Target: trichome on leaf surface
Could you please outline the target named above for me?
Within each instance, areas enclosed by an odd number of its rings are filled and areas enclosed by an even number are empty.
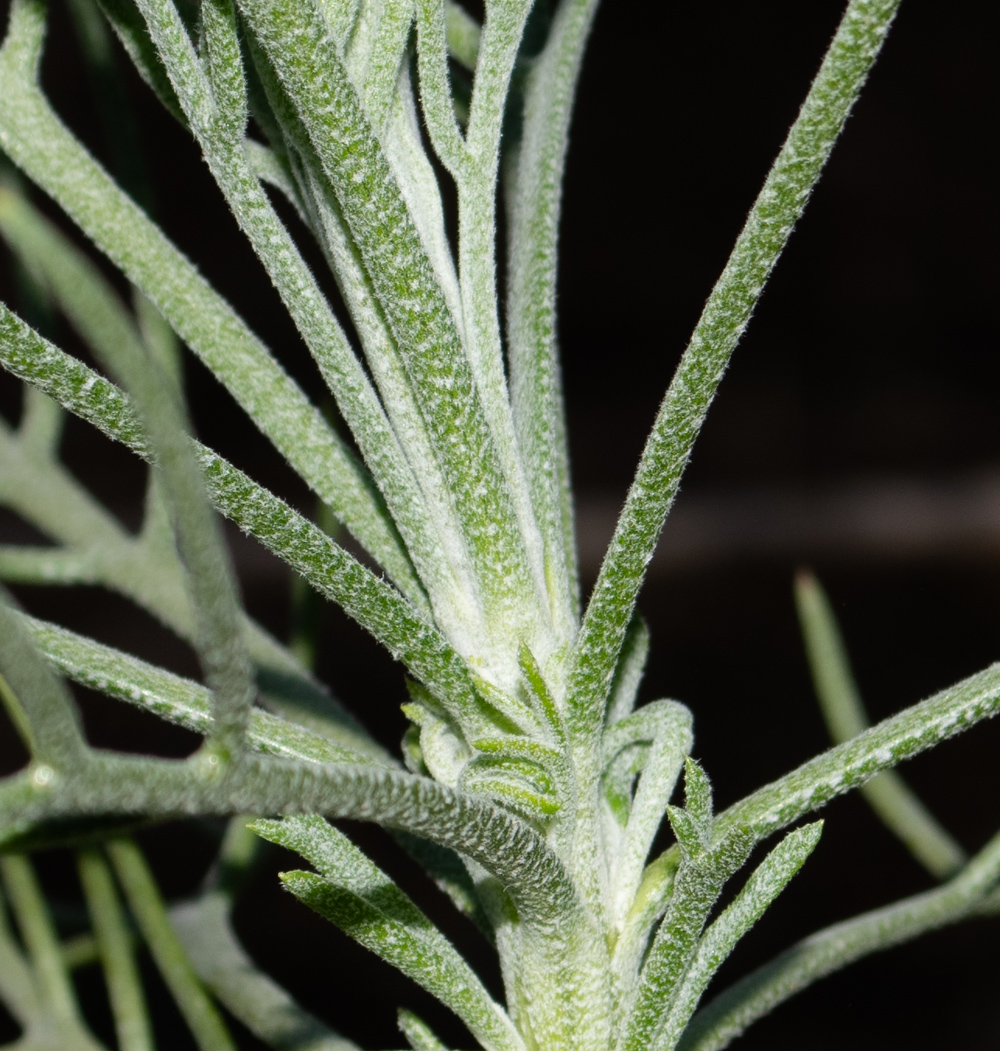
[[[593,588],[581,590],[556,325],[558,230],[572,104],[597,0],[487,0],[482,11],[439,0],[69,0],[85,59],[101,88],[117,170],[113,178],[58,116],[39,82],[48,14],[44,0],[13,0],[0,57],[0,232],[16,263],[22,301],[0,306],[0,364],[25,385],[18,423],[0,422],[0,501],[46,540],[0,545],[0,577],[15,585],[98,585],[127,598],[194,648],[200,682],[23,611],[6,592],[0,607],[0,695],[29,760],[0,781],[0,998],[21,1033],[17,1048],[152,1048],[159,1023],[140,963],[148,952],[198,1049],[218,1051],[252,1038],[271,1048],[355,1049],[250,958],[234,932],[231,913],[263,840],[295,852],[305,867],[279,875],[285,890],[442,1002],[486,1051],[706,1051],[723,1046],[799,989],[857,958],[999,905],[1000,837],[969,859],[889,768],[993,714],[1000,705],[1000,666],[990,666],[869,729],[830,607],[816,579],[802,573],[796,590],[806,652],[836,746],[719,813],[694,748],[693,714],[674,699],[636,703],[650,642],[636,599],[699,432],[731,356],[885,42],[899,0],[851,0],[697,324],[661,404]],[[192,140],[322,377],[325,402],[311,401],[278,357],[158,226],[113,70],[126,54],[149,90]],[[937,888],[819,932],[734,984],[702,999],[721,964],[807,861],[821,838],[815,809],[856,787],[938,881]],[[304,617],[296,638],[280,641],[243,610],[218,514],[292,568],[300,613],[319,595],[336,604],[406,668],[408,726],[398,754],[380,744],[312,672],[318,639]],[[184,396],[183,345],[212,373],[315,500],[306,514],[194,437]],[[332,820],[380,824],[495,948],[501,979],[490,988],[419,905]],[[150,465],[142,521],[130,532],[64,464],[60,441],[67,413],[82,419]],[[198,893],[168,905],[134,832],[138,826],[178,819],[230,819],[213,867]],[[148,711],[203,738],[190,756],[173,758],[96,747],[87,739],[69,682]],[[46,901],[31,853],[72,849],[85,911]],[[110,1010],[104,1034],[73,975],[98,964]],[[413,1051],[445,1047],[423,1019],[401,1007],[398,1029]],[[84,251],[32,202],[38,188],[90,242]],[[67,322],[77,357],[50,340],[55,317]]]

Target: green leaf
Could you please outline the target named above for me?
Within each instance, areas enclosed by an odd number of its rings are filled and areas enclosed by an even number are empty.
[[[712,791],[710,782],[701,765],[694,759],[687,757],[685,761],[685,803],[688,811],[700,829],[704,830],[705,837],[710,836],[714,815]]]
[[[850,741],[830,749],[781,778],[757,790],[716,817],[714,834],[719,838],[738,826],[750,827],[758,841],[789,825],[838,796],[861,786],[882,770],[889,768],[964,730],[1000,709],[1000,667],[998,663],[885,720]],[[671,848],[653,864],[664,862],[677,851]]]
[[[107,864],[99,852],[92,849],[80,852],[78,856],[78,871],[100,951],[120,1051],[151,1051],[154,1046],[151,1025],[127,921]]]
[[[80,775],[65,776],[34,788],[27,773],[0,779],[0,849],[39,822],[69,815],[80,817],[143,814],[150,818],[188,814],[308,813],[370,821],[425,837],[471,858],[502,881],[526,928],[542,940],[568,925],[580,924],[584,915],[575,890],[560,859],[533,829],[483,798],[457,791],[431,780],[371,764],[311,763],[246,752],[228,764],[211,764],[202,753],[181,761],[94,752]]]
[[[143,708],[171,722],[203,735],[211,733],[211,693],[206,687],[68,630],[21,614],[18,627],[25,630],[40,654],[61,674],[82,685]],[[388,762],[388,757],[362,733],[352,733],[345,727],[332,740],[330,726],[323,735],[258,709],[250,712],[247,734],[247,745],[265,754],[319,763],[338,762]]]
[[[5,891],[13,909],[30,964],[40,1014],[29,1022],[38,1022],[47,1017],[54,1035],[62,1035],[69,1043],[77,1038],[96,1051],[97,1046],[84,1027],[70,978],[62,960],[55,928],[40,885],[29,860],[20,856],[0,857],[0,873]]]
[[[507,192],[509,223],[509,283],[507,314],[511,400],[518,442],[523,455],[532,501],[544,540],[551,590],[577,621],[580,601],[576,541],[566,441],[566,423],[556,337],[556,278],[558,231],[570,118],[585,45],[597,6],[596,0],[572,0],[559,6],[544,51],[532,64],[524,83],[523,130]]]
[[[714,848],[684,858],[677,873],[667,913],[655,937],[639,976],[639,982],[627,1011],[621,1047],[623,1051],[648,1051],[655,1036],[663,1014],[671,1009],[683,979],[690,966],[710,910],[717,900],[726,881],[744,864],[753,846],[753,836],[746,827],[733,828]]]
[[[103,365],[122,378],[144,418],[145,428],[153,438],[154,458],[172,509],[179,548],[187,569],[186,584],[200,625],[194,640],[214,697],[216,725],[213,735],[225,752],[239,748],[253,695],[252,676],[239,625],[240,609],[235,584],[216,521],[208,506],[200,474],[188,441],[186,417],[174,398],[171,382],[148,353],[123,305],[78,253],[66,251],[67,247],[36,214],[12,200],[0,201],[0,223],[6,236],[12,235],[22,252],[38,264],[53,287],[54,296],[88,338],[88,342]]]
[[[477,63],[478,53],[482,30],[478,22],[470,16],[462,6],[454,0],[446,0],[445,7],[447,42],[450,55],[469,71],[474,71]]]
[[[900,0],[851,0],[801,110],[759,194],[723,272],[709,298],[659,410],[584,617],[567,694],[571,700],[570,725],[576,736],[585,739],[596,733],[603,718],[611,680],[645,572],[716,389],[767,280],[803,210],[885,39]]]
[[[319,869],[320,875],[303,872],[283,873],[282,880],[295,896],[417,982],[454,1011],[487,1050],[524,1051],[524,1045],[502,1007],[494,1002],[473,972],[448,941],[400,889],[346,837],[320,818],[294,818],[279,822],[256,822],[252,828],[267,839],[300,853]]]
[[[277,1051],[359,1051],[357,1045],[335,1033],[301,1007],[281,985],[257,968],[236,937],[228,918],[230,903],[224,894],[214,893],[169,908],[169,919],[197,974],[223,1006],[259,1039]]]
[[[692,1014],[712,977],[740,940],[760,918],[796,874],[817,845],[822,831],[822,822],[816,822],[788,834],[767,856],[750,877],[735,899],[708,928],[700,940],[692,961],[669,1011],[663,1014],[652,1047],[655,1051],[667,1051],[676,1047]]]
[[[338,603],[378,639],[441,699],[459,713],[480,707],[465,661],[446,643],[439,633],[416,613],[394,588],[374,575],[321,530],[210,450],[198,445],[198,456],[210,498],[218,510],[250,533],[309,580],[314,587]],[[146,439],[126,396],[108,381],[46,342],[0,303],[0,362],[12,373],[35,384],[69,410],[99,427],[105,434],[130,446],[142,455],[150,456]]]
[[[54,780],[77,769],[86,762],[89,749],[84,738],[75,704],[63,682],[52,674],[21,625],[19,616],[11,606],[9,596],[0,588],[0,673],[5,681],[4,702],[17,705],[11,720],[25,733],[34,765],[32,780],[39,786],[47,786]]]
[[[415,388],[420,391],[420,406],[469,543],[471,558],[483,592],[488,624],[502,619],[508,631],[520,632],[532,642],[538,630],[535,618],[539,593],[545,594],[540,564],[532,565],[512,506],[511,495],[455,323],[389,165],[371,129],[339,55],[314,4],[288,0],[245,0],[240,7],[300,116],[335,193]]]
[[[942,886],[872,911],[817,932],[721,993],[694,1017],[679,1046],[682,1051],[720,1051],[758,1019],[812,983],[869,954],[902,944],[917,936],[973,915],[1000,881],[1000,835],[995,835],[958,876]]]
[[[206,38],[220,53],[219,70],[234,66],[238,83],[213,88],[205,74],[171,0],[139,0],[150,31],[201,146],[206,161],[233,212],[261,260],[336,399],[341,414],[354,435],[427,590],[436,603],[455,603],[448,564],[409,464],[372,387],[339,324],[290,235],[270,203],[254,173],[244,148],[245,108],[239,100],[230,103],[238,112],[228,112],[221,95],[238,95],[243,89],[240,48],[232,18],[204,16],[214,29]],[[215,68],[209,60],[209,74]]]
[[[606,755],[615,755],[640,741],[648,743],[637,788],[630,804],[627,823],[621,836],[608,844],[610,899],[613,925],[623,924],[641,882],[644,865],[693,739],[691,714],[684,706],[672,701],[658,701],[644,706],[628,717],[606,729],[603,742]],[[689,774],[686,782],[691,792],[692,778]]]
[[[331,506],[350,531],[408,594],[419,597],[422,590],[369,478],[316,410],[255,336],[162,233],[113,182],[56,117],[35,82],[45,20],[40,9],[28,0],[22,0],[13,7],[10,31],[0,54],[0,142],[8,156],[51,195],[110,259],[152,300],[184,341],[202,358],[262,431],[313,490]]]
[[[30,967],[14,937],[8,923],[3,893],[0,889],[0,999],[17,1023],[23,1028],[27,1028],[40,1011],[34,979]]]
[[[494,932],[477,895],[475,885],[467,869],[455,852],[409,834],[396,831],[394,837],[406,852],[424,869],[440,890],[448,896],[455,908],[470,919],[488,940],[494,941]]]
[[[613,725],[628,716],[635,708],[638,692],[644,673],[649,651],[649,632],[644,620],[635,615],[626,634],[612,684],[607,711],[606,721],[609,726]]]
[[[449,1051],[445,1044],[441,1042],[427,1025],[418,1016],[401,1008],[398,1013],[398,1023],[409,1044],[412,1051]]]
[[[179,123],[186,126],[186,119],[140,14],[132,0],[97,0],[106,18],[143,79],[164,106]]]
[[[118,838],[107,845],[108,854],[137,924],[159,970],[190,1030],[200,1051],[236,1051],[236,1047],[222,1018],[195,973],[187,956],[170,923],[165,906],[153,876],[139,848],[129,840]]]
[[[851,671],[848,655],[831,606],[818,581],[809,574],[801,573],[796,578],[796,602],[815,688],[830,736],[837,743],[849,740],[866,730],[870,724]],[[965,851],[938,822],[896,771],[885,771],[861,787],[860,791],[874,811],[930,873],[940,880],[959,871],[967,859]]]

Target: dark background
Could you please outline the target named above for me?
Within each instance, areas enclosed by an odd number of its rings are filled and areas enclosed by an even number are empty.
[[[791,600],[792,573],[811,564],[832,594],[873,719],[881,718],[991,663],[1000,647],[1000,467],[996,177],[989,145],[996,129],[998,8],[988,4],[907,2],[831,163],[765,294],[713,407],[641,602],[654,642],[642,699],[670,696],[689,704],[696,717],[696,753],[713,779],[721,808],[827,746],[805,667]],[[560,292],[560,327],[585,573],[592,578],[662,392],[837,23],[843,4],[829,0],[671,5],[616,0],[600,12],[582,81],[567,178]],[[988,1049],[1000,1044],[995,920],[954,928],[866,961],[810,989],[755,1027],[738,1046],[749,1049]],[[236,919],[251,951],[318,1013],[368,1048],[399,1047],[393,1008],[411,1006],[460,1047],[464,1036],[445,1011],[279,891],[273,872],[294,862],[267,854]],[[227,213],[192,143],[136,84],[137,138],[147,154],[157,219],[318,399],[321,389],[276,297]],[[928,887],[931,881],[853,795],[828,806],[823,841],[806,868],[725,966],[723,984],[815,929]],[[1000,825],[997,765],[1000,726],[987,724],[907,765],[903,772],[968,850],[977,850]],[[320,674],[381,739],[394,746],[402,730],[403,676],[360,631],[331,609],[324,614]],[[101,592],[18,591],[30,609],[193,675],[193,657],[148,618]],[[189,355],[188,382],[199,435],[306,510],[311,502],[268,445],[235,413],[219,408],[218,386]],[[112,164],[62,5],[55,4],[44,78],[59,111],[98,155]],[[141,471],[130,456],[71,421],[64,457],[129,525],[136,525]],[[91,738],[101,744],[184,754],[195,742],[111,701],[82,696]],[[168,826],[143,835],[169,894],[190,892],[204,873],[217,827]],[[281,566],[244,540],[235,546],[248,607],[273,630],[287,635],[288,580]],[[393,845],[372,829],[350,828],[391,872],[409,872]],[[54,893],[75,894],[64,854],[40,860]],[[496,985],[496,975],[475,934],[453,923],[454,937]],[[409,887],[443,923],[449,910],[410,878]],[[0,296],[15,303],[8,256],[0,260]],[[167,1016],[164,1046],[184,1047],[179,1020]],[[18,763],[7,727],[0,726],[4,771]],[[3,381],[0,406],[16,416],[17,389]],[[0,522],[9,539],[27,538],[22,525],[7,515]],[[76,350],[67,331],[53,337]]]

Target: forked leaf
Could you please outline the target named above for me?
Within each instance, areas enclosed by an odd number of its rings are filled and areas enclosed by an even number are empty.
[[[664,1012],[670,1010],[694,955],[706,921],[726,882],[746,862],[755,841],[748,828],[736,827],[712,849],[685,858],[678,869],[666,915],[655,937],[639,976],[639,981],[627,1009],[621,1046],[622,1051],[648,1051]]]
[[[95,279],[80,253],[69,252],[43,220],[11,197],[0,200],[0,217],[5,234],[13,233],[18,246],[42,267],[57,299],[89,337],[89,344],[106,368],[123,379],[144,420],[145,430],[152,437],[156,464],[171,507],[178,546],[188,572],[184,581],[200,625],[194,641],[214,697],[215,725],[213,737],[226,753],[240,748],[253,692],[252,675],[240,625],[241,611],[235,583],[217,523],[208,505],[200,473],[188,440],[186,416],[177,401],[170,379],[149,356],[130,317],[107,285]]]
[[[24,0],[13,5],[9,33],[0,54],[0,129],[6,154],[49,193],[109,258],[154,302],[188,346],[198,353],[263,432],[313,490],[330,505],[353,534],[407,593],[416,598],[422,593],[408,559],[364,470],[257,338],[164,235],[115,184],[59,120],[36,84],[44,27],[44,12],[39,4]]]
[[[261,836],[304,855],[322,873],[291,872],[282,874],[283,883],[299,899],[412,978],[455,1012],[488,1051],[525,1051],[523,1043],[502,1007],[494,1002],[466,962],[409,898],[373,863],[342,834],[320,818],[290,818],[282,822],[260,821],[252,826]]]
[[[382,642],[394,657],[401,660],[441,698],[460,712],[464,704],[476,710],[480,703],[466,664],[429,623],[418,615],[391,585],[372,574],[323,531],[211,451],[198,446],[198,455],[210,497],[219,510],[305,576],[313,586],[338,603]],[[141,455],[150,456],[149,446],[127,397],[115,386],[43,339],[0,303],[0,363],[15,375],[40,387],[66,408],[97,426],[107,435],[126,444]]]
[[[787,834],[755,870],[734,900],[708,928],[701,938],[690,966],[668,1012],[664,1011],[658,1024],[658,1030],[651,1045],[652,1051],[672,1051],[676,1046],[708,983],[739,941],[760,918],[796,874],[817,845],[822,831],[822,822],[816,822]]]
[[[920,935],[974,914],[981,908],[985,913],[995,912],[995,890],[1000,874],[1000,833],[975,856],[957,877],[943,885],[834,925],[813,934],[725,990],[695,1015],[680,1044],[681,1051],[722,1051],[752,1023],[812,983],[869,954],[904,943]]]

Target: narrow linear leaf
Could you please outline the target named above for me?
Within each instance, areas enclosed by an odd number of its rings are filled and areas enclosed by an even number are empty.
[[[307,817],[275,822],[257,822],[251,827],[266,838],[304,855],[321,873],[292,872],[281,874],[286,887],[302,901],[418,983],[457,1014],[485,1048],[524,1051],[524,1046],[502,1007],[494,1002],[464,959],[403,892],[343,834],[319,818]]]
[[[398,1013],[398,1020],[399,1028],[406,1038],[412,1051],[449,1051],[446,1045],[439,1040],[427,1024],[415,1014],[401,1008]]]
[[[108,988],[119,1051],[151,1051],[154,1046],[150,1020],[143,993],[141,979],[133,950],[133,940],[107,864],[99,852],[93,849],[79,852],[78,869],[88,908],[95,931]]]
[[[639,981],[626,1018],[621,1046],[622,1051],[649,1051],[664,1014],[670,1011],[693,958],[707,918],[725,883],[745,862],[753,846],[752,834],[744,827],[736,827],[712,851],[683,860],[676,876],[667,913],[655,937],[639,976]]]
[[[650,639],[648,627],[640,616],[634,616],[626,635],[612,683],[607,712],[607,725],[611,726],[630,715],[635,707],[639,687],[643,677],[648,656]]]
[[[87,760],[89,750],[83,735],[76,706],[63,682],[53,675],[25,632],[6,592],[0,588],[0,672],[11,695],[4,700],[18,706],[12,720],[25,732],[35,766],[33,777],[38,784],[47,784],[57,777],[81,767]]]
[[[199,1051],[236,1051],[236,1047],[223,1020],[195,974],[190,962],[171,925],[159,890],[139,848],[129,840],[119,839],[107,844],[107,850],[132,912],[161,974],[196,1041]]]
[[[135,540],[57,462],[37,459],[24,443],[7,437],[6,428],[0,424],[0,490],[8,504],[51,537],[66,544],[71,550],[42,549],[0,550],[0,577],[9,572],[9,579],[41,581],[34,575],[58,573],[65,583],[71,573],[116,590],[142,606],[187,640],[194,636],[195,620],[184,590],[170,524],[159,519],[166,514],[155,498],[147,499],[147,514],[139,540]],[[124,395],[108,381],[39,338],[0,305],[0,330],[10,320],[13,339],[0,339],[0,362],[29,382],[39,382],[105,432],[131,443],[139,452],[148,455],[145,439]],[[244,619],[246,643],[257,670],[262,700],[269,707],[338,740],[346,734],[348,747],[363,749],[364,731],[276,640],[251,621]]]
[[[645,572],[699,432],[725,368],[771,272],[807,202],[884,41],[898,6],[898,0],[851,0],[801,110],[759,194],[723,272],[711,294],[659,410],[584,617],[569,686],[571,725],[580,739],[597,733],[617,660]]]
[[[37,87],[37,69],[44,29],[44,11],[32,0],[19,0],[13,6],[8,36],[0,53],[0,95],[5,100],[0,116],[0,145],[12,160],[60,204],[79,226],[157,306],[185,342],[199,354],[253,420],[312,489],[332,507],[350,531],[408,594],[419,595],[421,590],[406,555],[367,474],[268,351],[185,258],[114,183],[58,119]]]
[[[24,393],[22,415],[18,429],[20,440],[33,453],[41,457],[54,455],[61,438],[65,416],[57,403],[33,388],[27,388]]]
[[[650,749],[641,773],[624,832],[611,860],[610,877],[614,923],[622,922],[633,902],[651,846],[693,741],[691,713],[684,706],[670,701],[659,701],[642,707],[631,716],[614,724],[604,738],[620,739],[626,732],[631,742],[642,739],[650,740]],[[612,750],[618,741],[611,740]]]
[[[795,585],[796,602],[816,693],[831,737],[835,743],[847,741],[865,731],[871,725],[853,677],[847,652],[831,606],[818,581],[810,575],[800,572]],[[883,772],[861,787],[861,793],[878,816],[932,875],[939,879],[954,875],[967,861],[966,853],[933,816],[896,771]]]
[[[869,954],[902,944],[924,933],[961,920],[974,913],[1000,879],[1000,835],[994,836],[957,877],[939,888],[900,901],[819,931],[721,993],[694,1017],[679,1046],[679,1051],[722,1051],[752,1023],[812,983]]]
[[[475,71],[481,35],[481,26],[461,5],[453,0],[445,0],[445,10],[447,41],[450,55],[469,71]]]
[[[56,625],[21,615],[20,622],[41,654],[59,674],[90,688],[135,705],[202,735],[210,734],[212,723],[211,693],[206,687]],[[250,712],[247,734],[248,745],[265,754],[320,763],[333,762],[392,762],[365,735],[344,733],[335,740],[258,709]]]
[[[197,974],[223,1006],[258,1038],[276,1051],[359,1051],[357,1045],[332,1031],[298,1004],[284,988],[256,967],[237,939],[228,918],[230,901],[223,894],[209,894],[194,901],[172,906],[169,911],[169,919]]]
[[[236,69],[236,78],[219,71],[220,84],[212,85],[207,77],[176,9],[170,0],[140,0],[140,7],[201,146],[206,161],[240,225],[266,269],[336,399],[343,418],[351,430],[431,598],[449,590],[448,564],[428,517],[424,502],[403,452],[372,387],[333,312],[290,235],[259,184],[244,149],[245,113],[240,48],[234,19],[221,12],[203,17],[211,31],[205,39],[219,53],[218,70]],[[236,113],[227,112],[225,99],[231,96]],[[209,75],[217,67],[209,61]]]
[[[378,639],[444,702],[458,710],[479,707],[466,663],[430,624],[421,618],[391,585],[378,578],[322,531],[213,452],[198,445],[198,456],[211,500],[219,510],[306,577],[312,585],[339,604]],[[0,303],[0,363],[18,377],[35,384],[68,409],[148,459],[152,454],[128,398],[114,385],[46,341]]]
[[[35,985],[28,963],[14,937],[9,925],[3,893],[0,889],[0,999],[17,1023],[26,1029],[40,1011]]]
[[[791,824],[836,797],[861,786],[882,770],[889,768],[961,732],[983,719],[992,717],[1000,708],[1000,666],[1000,662],[881,722],[850,741],[830,749],[736,803],[715,818],[715,836],[722,836],[738,824],[750,827],[758,841]],[[676,862],[677,850],[674,846],[659,857],[647,870]]]
[[[62,960],[55,928],[40,885],[31,863],[26,857],[14,855],[0,858],[0,876],[27,951],[41,1012],[50,1019],[57,1033],[63,1033],[68,1040],[78,1036],[87,1040],[88,1048],[96,1048],[96,1044],[84,1030],[71,980]]]
[[[374,822],[421,836],[470,857],[503,882],[524,922],[542,938],[561,924],[579,922],[581,910],[576,891],[558,857],[532,828],[482,798],[460,792],[425,778],[370,764],[316,763],[291,761],[247,753],[232,763],[212,765],[199,755],[184,761],[139,758],[96,752],[82,775],[38,788],[25,773],[0,780],[0,848],[38,822],[62,816],[115,815],[178,816],[184,814],[309,813]]]
[[[822,829],[822,822],[817,822],[788,834],[767,856],[750,877],[735,899],[709,927],[700,940],[692,962],[668,1015],[664,1016],[652,1046],[655,1051],[668,1051],[676,1047],[701,997],[714,974],[742,938],[760,918],[796,874],[818,844]]]
[[[828,750],[781,778],[761,788],[719,815],[716,826],[717,835],[736,824],[749,824],[759,839],[793,822],[831,799],[865,783],[875,774],[917,754],[936,743],[953,736],[981,719],[992,716],[1000,705],[1000,664],[996,664],[881,722],[849,741]]]
[[[126,310],[105,284],[93,278],[90,267],[77,252],[69,252],[41,219],[9,199],[5,206],[0,199],[0,222],[6,235],[13,233],[20,248],[40,264],[53,287],[55,297],[90,337],[89,345],[106,368],[121,377],[142,414],[147,432],[153,436],[155,462],[172,508],[180,550],[188,572],[185,580],[200,624],[194,640],[214,697],[216,727],[213,735],[225,751],[239,749],[253,692],[252,675],[240,625],[240,607],[235,584],[216,521],[208,505],[198,467],[191,450],[183,411],[174,399],[170,380],[148,354]]]
[[[580,602],[576,543],[566,442],[566,425],[556,339],[556,273],[559,223],[569,126],[584,48],[597,6],[597,0],[575,0],[559,5],[545,48],[530,69],[524,85],[524,127],[508,189],[509,245],[507,316],[511,398],[516,431],[528,475],[533,505],[542,531],[557,598],[578,619]]]
[[[13,583],[30,583],[56,585],[93,584],[98,582],[101,574],[96,560],[90,555],[75,551],[41,546],[0,545],[0,579]]]
[[[421,391],[421,407],[467,536],[478,579],[494,612],[532,636],[535,626],[532,618],[525,624],[525,611],[536,607],[542,568],[529,566],[524,536],[514,517],[511,496],[455,324],[407,208],[337,52],[314,5],[293,0],[243,0],[241,9],[304,123],[326,175],[334,189],[415,387]]]
[[[149,36],[140,14],[131,0],[97,0],[106,18],[143,79],[171,115],[182,125],[186,125],[186,119],[169,79]]]

